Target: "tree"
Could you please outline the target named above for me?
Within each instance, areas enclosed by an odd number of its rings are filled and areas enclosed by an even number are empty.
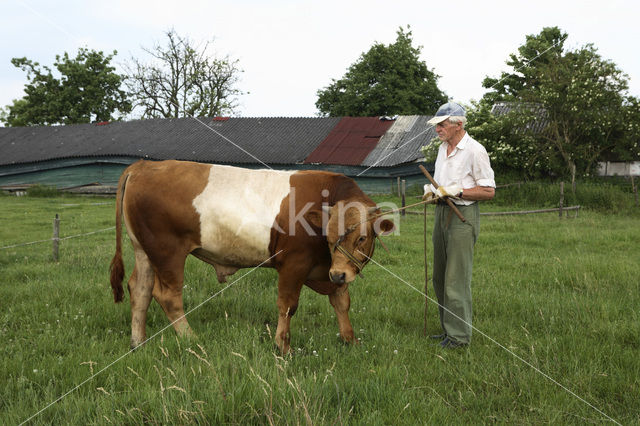
[[[386,46],[380,43],[375,43],[368,52],[361,55],[359,61],[351,65],[345,75],[339,80],[333,79],[329,86],[317,92],[318,98],[316,106],[322,116],[368,116],[433,114],[441,104],[447,102],[447,97],[437,86],[438,77],[419,57],[422,47],[412,47],[412,32],[399,27],[395,43]]]
[[[220,59],[208,56],[210,42],[205,43],[201,48],[195,47],[189,39],[181,37],[173,29],[166,32],[167,46],[156,45],[151,49],[143,48],[153,59],[154,63],[144,63],[133,57],[128,67],[127,86],[134,96],[136,107],[141,107],[143,118],[173,118],[182,117],[217,116],[231,114],[237,106],[235,97],[243,93],[234,86],[238,80],[238,75],[241,71],[238,67],[238,61],[233,61],[226,57]]]
[[[527,35],[525,44],[518,48],[518,54],[510,54],[506,64],[513,68],[513,72],[503,72],[499,78],[486,77],[482,84],[486,88],[493,91],[484,94],[482,101],[491,105],[498,101],[510,101],[517,100],[524,89],[540,88],[540,67],[550,63],[561,57],[564,43],[568,35],[556,27],[544,28],[539,35]]]
[[[75,58],[71,58],[66,51],[63,56],[57,55],[54,65],[61,77],[54,76],[51,69],[25,58],[12,58],[11,63],[27,73],[28,82],[24,90],[26,94],[23,98],[14,100],[12,105],[8,105],[2,118],[7,126],[17,126],[67,124],[88,123],[94,121],[112,121],[116,112],[120,115],[128,113],[131,108],[126,92],[120,89],[123,79],[109,63],[118,52],[105,56],[103,52],[80,48]]]
[[[628,95],[628,77],[612,62],[602,58],[591,43],[575,50],[564,50],[563,44],[567,36],[555,27],[543,29],[540,34],[527,36],[526,43],[518,49],[519,55],[512,54],[507,64],[515,69],[510,73],[503,73],[500,79],[487,78],[482,85],[492,90],[484,96],[471,116],[469,128],[495,156],[504,156],[498,164],[511,164],[511,168],[524,167],[529,175],[546,172],[562,176],[590,175],[598,162],[612,153],[626,153],[631,156],[638,155],[638,100]],[[514,106],[509,113],[499,117],[489,117],[487,113],[497,101],[511,102]]]

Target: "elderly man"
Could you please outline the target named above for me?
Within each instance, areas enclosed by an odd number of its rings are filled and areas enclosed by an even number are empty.
[[[487,152],[483,146],[468,135],[464,128],[466,121],[464,108],[452,101],[441,106],[428,124],[434,125],[437,133],[442,142],[437,155],[434,178],[440,187],[436,190],[432,185],[425,185],[423,199],[437,198],[434,229],[432,238],[434,247],[433,283],[439,306],[439,315],[443,334],[430,337],[441,340],[440,346],[444,348],[455,348],[469,345],[472,333],[472,307],[471,286],[474,246],[479,230],[479,218],[478,201],[493,199],[495,192],[494,175]],[[446,197],[450,198],[465,217],[466,222],[461,221],[444,201]]]

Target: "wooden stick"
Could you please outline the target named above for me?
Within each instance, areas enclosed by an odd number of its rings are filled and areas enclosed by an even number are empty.
[[[425,287],[424,291],[425,295],[424,321],[423,333],[426,338],[427,334],[427,314],[428,298],[427,294],[428,288],[428,270],[427,247],[427,231],[426,208],[426,204],[423,204],[423,210],[424,218],[423,223],[424,229],[423,233],[424,253],[424,259],[425,281]]]
[[[449,206],[454,212],[462,222],[466,222],[466,220],[462,214],[457,208],[453,202],[447,197],[445,200]],[[434,186],[437,189],[439,186],[435,181],[428,171],[421,165],[419,165],[419,167],[423,173],[429,180]]]

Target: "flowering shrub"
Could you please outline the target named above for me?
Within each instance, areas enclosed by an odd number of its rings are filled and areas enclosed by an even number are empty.
[[[420,149],[424,156],[427,163],[434,163],[436,159],[439,148],[442,142],[438,137],[434,137],[429,144],[421,147]]]

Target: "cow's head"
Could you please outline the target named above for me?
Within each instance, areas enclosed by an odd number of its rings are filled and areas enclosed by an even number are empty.
[[[331,207],[323,205],[323,210],[313,210],[307,213],[306,218],[313,225],[322,229],[329,246],[332,261],[329,273],[329,279],[336,284],[344,284],[353,281],[373,254],[376,235],[389,235],[394,229],[394,223],[390,220],[379,217],[380,211],[377,207],[366,205],[360,202],[345,202],[341,201]]]

